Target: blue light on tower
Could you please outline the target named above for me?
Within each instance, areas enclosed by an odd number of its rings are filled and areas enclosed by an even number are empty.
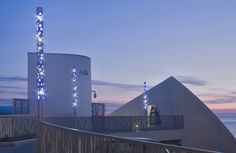
[[[41,7],[37,7],[36,14],[36,26],[37,32],[36,36],[37,44],[37,98],[38,102],[44,101],[45,91],[44,86],[45,88],[44,79],[44,72],[45,74],[44,67],[44,49],[43,44],[44,46],[43,34],[43,8]]]
[[[74,128],[76,128],[77,122],[76,114],[77,110],[76,111],[78,104],[78,93],[77,88],[78,90],[77,85],[77,70],[74,66],[72,69],[72,100],[73,98],[72,102],[72,106],[74,110]]]
[[[73,100],[72,105],[75,109],[76,108],[78,104],[78,100],[77,85],[77,70],[74,66],[72,69],[72,96]]]
[[[146,94],[147,88],[146,82],[144,82],[144,90],[143,99],[144,107],[145,111],[146,111],[148,103],[148,99]]]

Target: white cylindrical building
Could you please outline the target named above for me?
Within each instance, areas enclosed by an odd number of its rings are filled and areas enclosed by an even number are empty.
[[[43,113],[44,111],[44,116],[69,116],[73,115],[73,107],[72,105],[73,101],[72,92],[73,94],[72,83],[72,76],[71,72],[73,67],[76,67],[78,75],[77,77],[78,95],[78,99],[77,116],[91,116],[91,60],[88,56],[66,54],[48,53],[44,53],[45,60],[44,64],[45,68],[45,91],[44,108]],[[37,61],[37,57],[36,53],[28,53],[28,88],[29,110],[30,114],[37,115],[37,84],[36,80],[37,74],[37,67],[36,69]]]

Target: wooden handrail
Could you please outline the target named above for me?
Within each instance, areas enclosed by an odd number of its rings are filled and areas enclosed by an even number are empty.
[[[179,146],[164,144],[131,139],[115,136],[86,131],[70,128],[63,127],[46,122],[42,122],[40,126],[41,134],[41,140],[39,141],[40,149],[40,153],[99,153],[145,153],[170,152],[180,153],[184,152],[191,153],[215,153],[215,151],[211,151],[191,148]]]

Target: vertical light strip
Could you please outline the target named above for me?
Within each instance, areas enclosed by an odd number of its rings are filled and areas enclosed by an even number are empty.
[[[77,85],[77,70],[74,66],[72,69],[72,96],[73,100],[72,105],[75,109],[76,108],[78,104],[78,100]]]
[[[44,85],[45,87],[44,80],[44,49],[43,45],[44,41],[43,38],[43,8],[41,7],[37,7],[36,14],[37,12],[36,19],[36,23],[37,33],[36,37],[37,41],[37,98],[38,102],[42,102],[44,100],[45,92]]]
[[[144,107],[145,111],[146,111],[148,103],[146,92],[147,90],[147,86],[145,81],[144,84],[144,90],[143,99]]]

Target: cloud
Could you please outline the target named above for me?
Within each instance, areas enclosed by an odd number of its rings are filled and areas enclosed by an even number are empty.
[[[6,98],[0,98],[0,103],[3,102],[12,102],[12,99]]]
[[[27,92],[23,91],[12,91],[0,90],[0,94],[8,94],[16,96],[22,95],[25,96],[27,95]]]
[[[94,80],[92,82],[93,87],[92,88],[97,91],[98,98],[94,99],[95,102],[114,103],[119,103],[123,104],[126,103],[131,100],[138,95],[143,92],[143,85],[134,85],[130,84],[114,83],[102,81]]]
[[[12,86],[5,86],[1,85],[0,88],[1,89],[20,89],[20,87]]]
[[[229,89],[219,88],[211,88],[205,93],[198,94],[196,95],[202,99],[202,100],[208,104],[217,104],[236,103],[236,92],[233,91]]]
[[[106,110],[115,110],[122,106],[124,104],[119,103],[115,103],[109,102],[111,103],[105,103],[105,106]]]
[[[196,77],[188,76],[178,76],[175,78],[179,78],[177,79],[184,84],[187,84],[197,86],[204,86],[208,83],[207,82]]]
[[[6,98],[0,98],[0,106],[11,106],[12,104],[12,99]]]
[[[26,82],[27,80],[27,78],[26,77],[16,76],[0,76],[0,82]]]
[[[129,84],[115,83],[102,81],[96,80],[92,80],[92,85],[95,86],[108,86],[120,88],[127,89],[135,89],[139,88],[137,89],[142,89],[143,87],[143,85],[135,85]]]
[[[236,103],[236,96],[230,95],[225,95],[227,96],[223,96],[215,98],[208,100],[205,101],[205,102],[213,104],[226,103]]]
[[[13,92],[10,92],[16,95],[20,95],[27,96],[27,92],[23,91],[17,91]]]
[[[109,102],[111,103],[106,103],[105,105],[106,115],[110,114],[114,111],[122,106],[124,104],[119,103],[115,103]]]
[[[206,100],[205,101],[205,102],[213,104],[228,103],[236,103],[236,93],[231,91],[232,92],[229,92],[225,94],[210,93],[201,95],[203,97],[210,97]]]
[[[131,84],[115,83],[103,81],[95,80],[92,81],[93,89],[97,91],[98,98],[92,100],[95,102],[105,103],[106,105],[107,114],[111,113],[122,105],[128,102],[133,99],[139,95],[143,92],[143,86],[142,84],[138,85]],[[148,90],[149,89],[153,86],[148,86]]]

